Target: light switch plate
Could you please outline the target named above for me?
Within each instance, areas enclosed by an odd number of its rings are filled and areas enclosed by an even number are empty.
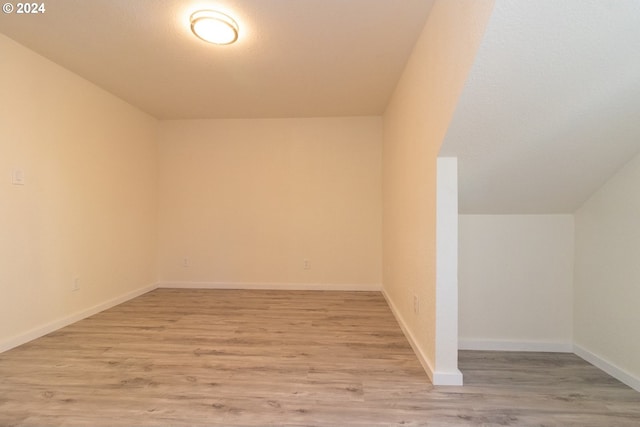
[[[12,179],[11,181],[13,185],[23,185],[25,184],[25,180],[24,171],[21,169],[13,169],[12,172]]]

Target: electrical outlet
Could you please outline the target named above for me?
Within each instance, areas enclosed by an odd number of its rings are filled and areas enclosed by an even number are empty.
[[[303,269],[305,270],[309,270],[311,268],[310,265],[309,259],[304,259],[303,262]]]
[[[80,288],[79,278],[77,277],[73,278],[72,287],[71,291],[74,292],[78,291]]]
[[[419,299],[418,299],[417,295],[414,295],[413,299],[414,313],[416,315],[418,315],[420,311]]]
[[[189,258],[188,257],[184,257],[182,261],[182,265],[185,269],[186,268],[190,266]]]

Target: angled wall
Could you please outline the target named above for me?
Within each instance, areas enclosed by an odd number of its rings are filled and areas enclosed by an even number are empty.
[[[459,95],[473,61],[493,5],[493,1],[440,0],[435,3],[383,117],[383,289],[393,310],[431,379],[438,383],[438,368],[436,360],[436,163],[439,150],[453,113]],[[414,311],[414,296],[420,309]]]

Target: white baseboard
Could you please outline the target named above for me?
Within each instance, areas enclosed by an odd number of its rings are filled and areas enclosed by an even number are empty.
[[[456,369],[456,370],[449,372],[436,371],[434,374],[433,384],[437,386],[463,386],[463,375],[460,370]]]
[[[83,319],[115,306],[151,291],[157,288],[156,283],[127,293],[118,297],[109,300],[91,307],[66,316],[38,327],[37,327],[1,342],[0,343],[0,353],[9,350],[62,328]]]
[[[573,353],[573,346],[571,343],[555,342],[529,341],[493,340],[487,340],[469,339],[459,338],[459,350],[466,350],[499,351],[513,351],[542,352]]]
[[[258,290],[311,290],[318,291],[322,290],[327,291],[381,291],[381,284],[328,284],[306,283],[263,283],[259,282],[255,283],[239,282],[160,282],[157,287],[162,288],[200,289],[235,289]]]
[[[383,289],[382,293],[388,304],[402,331],[407,339],[415,354],[430,380],[435,385],[462,385],[463,381],[462,373],[458,370],[454,372],[439,372],[434,370],[424,353],[417,343],[417,341],[405,322],[399,311],[393,302]]]
[[[611,362],[591,352],[580,345],[574,344],[573,347],[573,352],[580,357],[635,390],[640,392],[640,378],[636,377],[628,372],[620,368]]]

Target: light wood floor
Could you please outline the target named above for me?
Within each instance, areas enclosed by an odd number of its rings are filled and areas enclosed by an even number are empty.
[[[571,354],[460,352],[460,365],[466,383],[464,387],[432,387],[381,295],[374,292],[308,292],[177,290],[155,291],[0,355],[0,425],[53,426],[504,426],[640,426],[640,395],[577,357]]]

